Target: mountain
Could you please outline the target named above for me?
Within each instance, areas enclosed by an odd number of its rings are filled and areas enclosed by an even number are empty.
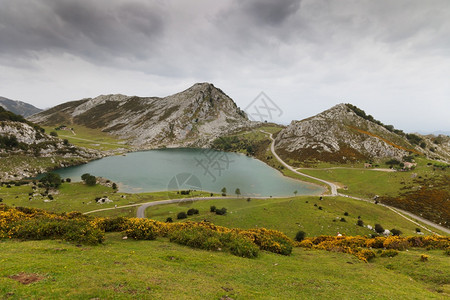
[[[198,83],[184,91],[164,98],[128,96],[118,94],[114,95],[106,95],[64,103],[48,110],[32,116],[30,120],[39,124],[54,126],[75,124],[104,131],[123,139],[127,139],[131,145],[146,147],[205,146],[219,136],[223,134],[252,124],[243,111],[238,108],[232,99],[219,89],[208,83]]]
[[[0,97],[0,106],[7,110],[19,115],[26,117],[33,115],[42,111],[42,109],[37,108],[30,104],[24,102],[11,100],[3,97]]]
[[[435,151],[430,152],[429,148],[432,143],[424,138],[414,134],[406,134],[390,125],[385,125],[351,104],[339,104],[315,116],[299,121],[294,121],[277,135],[275,142],[276,149],[282,156],[300,161],[315,160],[339,162],[346,162],[376,159],[391,158],[399,159],[411,153],[433,155],[441,159],[450,152],[442,151],[441,156]],[[447,144],[447,140],[442,140],[440,144]]]
[[[20,178],[35,175],[50,169],[82,163],[102,156],[99,153],[89,150],[73,146],[69,143],[53,136],[47,135],[43,128],[26,120],[21,116],[15,114],[0,107],[0,181]]]

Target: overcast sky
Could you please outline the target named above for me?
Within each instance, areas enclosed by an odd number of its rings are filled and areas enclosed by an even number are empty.
[[[113,93],[143,96],[166,96],[183,90],[198,82],[211,82],[233,98],[240,108],[245,108],[262,90],[282,111],[281,116],[274,117],[274,121],[284,123],[309,117],[342,102],[348,102],[358,106],[384,123],[406,131],[450,131],[450,0],[378,1],[263,0],[180,1],[118,0],[0,0],[0,96],[27,102],[41,108],[50,107],[67,101]]]

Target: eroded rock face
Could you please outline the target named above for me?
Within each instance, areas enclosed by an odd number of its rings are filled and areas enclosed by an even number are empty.
[[[310,118],[300,121],[292,121],[290,125],[278,134],[275,143],[276,148],[286,155],[291,154],[301,160],[313,158],[326,160],[327,156],[331,161],[340,161],[355,160],[367,158],[380,158],[391,157],[400,158],[408,154],[407,149],[414,148],[401,137],[389,131],[383,127],[360,117],[356,114],[344,104],[339,104],[330,109]]]
[[[50,136],[25,123],[9,121],[0,121],[0,137],[10,138],[14,136],[19,144],[13,147],[0,147],[0,180],[16,180],[25,177],[29,177],[47,171],[45,167],[36,166],[30,167],[25,160],[16,163],[9,172],[2,167],[7,165],[7,160],[16,155],[23,156],[43,158],[51,158],[51,163],[53,168],[64,167],[73,165],[75,158],[77,163],[86,162],[90,160],[102,157],[104,155],[99,152],[78,147],[69,144],[65,144],[61,139]],[[58,161],[54,160],[54,157],[58,157]]]
[[[163,98],[151,97],[142,98],[142,97],[118,95],[104,95],[91,99],[87,99],[66,103],[34,116],[30,120],[37,123],[49,125],[70,124],[74,123],[92,128],[97,128],[123,139],[129,140],[130,144],[137,146],[149,146],[153,147],[164,146],[170,147],[189,146],[204,146],[219,136],[243,127],[252,126],[245,113],[237,107],[233,100],[219,89],[208,83],[198,83],[183,92]]]

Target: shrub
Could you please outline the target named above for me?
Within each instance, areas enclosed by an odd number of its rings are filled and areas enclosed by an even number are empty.
[[[421,254],[420,259],[420,261],[424,262],[428,261],[429,256],[425,254]]]
[[[383,243],[383,247],[387,249],[404,250],[408,248],[409,244],[407,240],[407,239],[402,238],[397,236],[390,236],[392,237],[387,237]]]
[[[306,236],[306,233],[303,231],[299,231],[296,233],[295,240],[295,241],[300,242],[304,240]]]
[[[371,260],[376,257],[376,253],[371,250],[365,249],[363,249],[358,251],[358,250],[354,253],[359,259],[364,261],[367,262]]]
[[[417,232],[421,232],[421,229],[417,227],[418,228],[415,228],[416,233]]]
[[[199,210],[194,208],[192,208],[187,211],[187,215],[190,216],[195,214],[199,214]]]
[[[363,225],[364,227],[364,224],[363,220],[359,219],[357,221],[357,225],[362,227]]]
[[[122,217],[116,217],[114,218],[105,218],[98,223],[98,227],[102,229],[107,232],[118,232],[123,231],[128,223],[128,218]]]
[[[225,215],[227,213],[227,209],[224,207],[220,209],[216,209],[215,212],[217,215]]]
[[[187,218],[187,214],[185,212],[181,212],[177,214],[177,219],[186,219]]]
[[[390,230],[393,236],[398,236],[403,233],[399,230],[394,228],[395,229],[392,229]]]
[[[208,250],[217,250],[222,249],[228,251],[237,256],[250,258],[257,257],[259,253],[258,247],[247,237],[230,232],[223,232],[215,231],[211,229],[203,227],[192,227],[173,231],[169,233],[169,238],[171,242],[189,246],[194,248],[198,248]]]
[[[210,206],[210,212],[215,212],[216,210],[216,206]]]
[[[88,222],[80,220],[70,220],[43,218],[38,218],[34,219],[29,219],[23,220],[15,224],[15,225],[11,232],[11,236],[15,238],[30,240],[57,239],[62,239],[79,243],[93,245],[101,243],[104,241],[104,233],[99,229],[93,226]]]
[[[390,250],[383,250],[380,255],[382,257],[393,257],[397,255],[398,255],[398,251],[393,249],[388,249]]]
[[[382,248],[384,247],[383,244],[385,240],[385,238],[383,237],[376,237],[374,238],[373,238],[366,240],[366,247],[371,248]]]
[[[159,229],[155,222],[151,220],[145,219],[130,219],[126,226],[125,232],[126,236],[138,240],[155,240],[159,233]]]
[[[60,175],[55,173],[47,173],[47,174],[43,176],[40,180],[40,181],[46,188],[51,187],[58,188],[61,184],[62,181]]]
[[[348,216],[349,215],[348,212],[344,212],[344,216]]]
[[[374,229],[376,230],[374,231],[380,234],[384,232],[386,230],[379,224],[375,224]]]
[[[71,182],[71,178],[66,178],[66,182],[69,183]]]
[[[343,218],[340,218],[341,223],[342,222],[346,222],[346,219],[342,217]]]
[[[166,220],[167,223],[172,223],[173,221],[172,217],[168,217]]]

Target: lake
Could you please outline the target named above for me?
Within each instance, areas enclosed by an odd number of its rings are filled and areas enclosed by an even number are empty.
[[[86,173],[107,178],[117,183],[121,192],[136,193],[175,190],[200,190],[219,193],[225,186],[228,195],[233,195],[238,187],[242,196],[292,196],[296,190],[298,195],[319,195],[325,191],[323,187],[285,177],[281,173],[256,159],[240,154],[217,151],[209,149],[194,149],[178,148],[176,149],[161,149],[130,153],[123,156],[113,156],[94,161],[84,165],[65,168],[54,171],[64,178],[70,178],[74,181],[81,181],[81,175]]]

